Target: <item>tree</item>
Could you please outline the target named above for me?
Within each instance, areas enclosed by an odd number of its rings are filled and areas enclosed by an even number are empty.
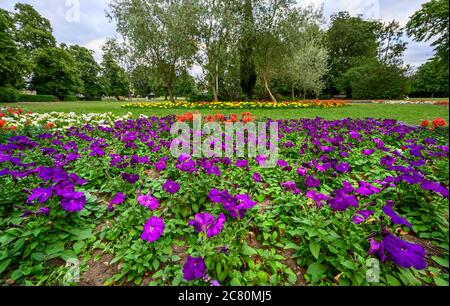
[[[119,64],[115,61],[113,53],[111,51],[104,47],[104,51],[102,65],[102,74],[104,81],[104,90],[105,94],[109,96],[113,96],[120,100],[120,96],[127,96],[130,92],[130,84],[126,73],[124,69],[118,65]]]
[[[400,67],[403,63],[403,59],[402,59],[404,52],[406,49],[407,43],[402,40],[403,34],[403,29],[397,21],[393,20],[393,21],[386,23],[379,23],[378,29],[376,30],[378,46],[378,56],[379,60],[386,64]]]
[[[368,60],[364,59],[351,68],[341,77],[339,87],[342,89],[350,89],[351,97],[354,99],[388,99],[401,98],[409,92],[408,81],[404,75],[404,71],[397,67],[379,62],[375,59]]]
[[[33,51],[43,48],[56,47],[56,41],[52,33],[53,31],[50,21],[42,16],[29,4],[17,3],[14,7],[16,12],[14,15],[14,21],[16,25],[15,39],[20,48],[29,54]]]
[[[253,54],[255,41],[254,31],[255,25],[254,26],[253,5],[252,0],[245,0],[243,4],[243,17],[242,15],[243,22],[241,28],[239,47],[240,69],[240,85],[244,93],[248,99],[252,99],[257,77]]]
[[[161,81],[165,84],[171,101],[174,101],[174,88],[177,74],[191,66],[198,47],[195,37],[198,37],[198,6],[195,0],[175,0],[169,1],[145,0],[115,0],[110,3],[111,13],[110,17],[117,21],[117,29],[125,38],[130,51],[130,55],[137,64],[149,63]]]
[[[181,97],[185,97],[197,94],[197,90],[195,81],[193,77],[185,70],[178,76],[176,82],[174,90],[176,96]]]
[[[286,57],[290,57],[292,53],[290,38],[292,33],[295,29],[295,24],[291,23],[297,16],[298,11],[293,6],[294,1],[288,0],[257,0],[254,5],[255,19],[255,42],[254,53],[255,65],[258,76],[262,86],[272,101],[276,102],[276,99],[272,93],[269,86],[271,80],[279,74],[283,67],[282,63]]]
[[[238,34],[236,25],[239,21],[237,12],[239,8],[236,1],[224,0],[200,0],[198,3],[200,12],[199,17],[201,21],[199,25],[200,31],[199,42],[202,47],[199,54],[200,64],[206,72],[206,77],[212,91],[214,101],[218,101],[219,87],[219,79],[224,73],[224,69],[228,61],[236,43]]]
[[[33,59],[34,63],[34,71],[31,80],[31,88],[35,90],[40,94],[56,95],[61,101],[65,95],[79,93],[82,84],[75,60],[71,54],[64,48],[55,47],[39,48],[35,54]]]
[[[311,6],[295,15],[293,19],[288,21],[294,25],[291,29],[290,38],[290,48],[292,52],[291,56],[284,58],[280,75],[289,85],[292,98],[295,99],[295,92],[299,90],[303,95],[304,99],[309,92],[317,97],[325,86],[324,77],[328,71],[328,52],[326,49],[324,34],[319,25],[322,19],[322,15],[321,11],[315,11]]]
[[[0,9],[0,87],[20,87],[23,82],[23,77],[25,72],[25,68],[24,60],[13,38],[14,26],[13,19],[8,11]]]
[[[67,48],[67,50],[71,53],[75,60],[77,69],[78,69],[82,83],[79,92],[83,94],[87,98],[91,98],[98,97],[102,95],[102,83],[100,77],[101,72],[101,68],[95,60],[93,56],[93,51],[89,50],[86,48],[76,45],[74,45]]]
[[[448,97],[449,91],[449,77],[448,70],[442,62],[439,57],[435,57],[430,60],[424,64],[420,66],[416,73],[412,76],[412,94],[419,95],[429,95],[432,97],[439,95]]]
[[[378,45],[376,31],[379,26],[377,22],[363,20],[361,16],[354,17],[350,16],[348,12],[340,12],[331,16],[331,26],[328,30],[327,35],[327,43],[329,51],[330,61],[330,74],[329,85],[332,90],[335,88],[342,74],[346,73],[350,68],[354,67],[355,62],[362,58],[371,59],[376,58]]]
[[[413,37],[417,41],[428,41],[433,40],[431,45],[435,47],[436,54],[442,58],[444,64],[446,62],[448,67],[449,45],[449,0],[432,0],[422,5],[423,6],[419,11],[415,12],[408,22],[406,27],[408,35]]]

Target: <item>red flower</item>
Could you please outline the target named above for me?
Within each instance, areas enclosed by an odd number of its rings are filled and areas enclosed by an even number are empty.
[[[434,127],[442,127],[447,126],[447,125],[446,121],[442,118],[438,118],[432,121]]]
[[[430,123],[429,120],[425,120],[419,125],[423,127],[428,127]]]
[[[0,120],[0,128],[4,127],[6,125],[6,121],[2,120]]]
[[[52,122],[50,122],[46,124],[45,128],[50,129],[56,126],[57,125]]]

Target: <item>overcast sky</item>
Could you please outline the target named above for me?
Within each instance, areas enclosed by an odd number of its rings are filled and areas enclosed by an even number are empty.
[[[114,24],[109,23],[106,13],[110,0],[0,0],[0,8],[12,10],[16,2],[28,3],[34,6],[40,13],[51,21],[56,39],[59,43],[63,42],[67,44],[78,44],[95,51],[96,60],[101,61],[101,47],[108,37],[115,37],[116,33]],[[353,15],[362,14],[368,18],[381,19],[387,21],[394,19],[405,25],[411,15],[422,6],[428,0],[298,0],[300,5],[324,6],[324,15],[328,18],[333,13],[346,10]],[[405,62],[418,67],[434,54],[428,43],[418,43],[406,38],[409,43],[405,56]],[[79,15],[76,10],[79,6]]]

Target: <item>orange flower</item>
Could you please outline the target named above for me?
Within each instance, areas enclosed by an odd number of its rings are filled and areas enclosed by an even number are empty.
[[[6,121],[2,120],[0,120],[0,128],[4,127],[6,125]]]
[[[220,121],[224,121],[224,115],[222,114],[217,114],[216,113],[215,118]]]
[[[424,127],[428,127],[430,123],[429,120],[425,120],[421,122],[420,126]]]
[[[438,118],[432,121],[434,127],[442,127],[447,126],[447,125],[446,121],[442,118]]]
[[[50,122],[46,124],[45,128],[50,129],[56,126],[56,124],[52,122]]]
[[[237,117],[237,114],[231,114],[230,116],[230,120],[231,122],[235,122],[239,121]]]

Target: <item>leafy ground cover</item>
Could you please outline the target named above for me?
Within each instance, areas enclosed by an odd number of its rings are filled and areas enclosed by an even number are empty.
[[[412,127],[394,120],[358,119],[329,120],[321,119],[279,120],[280,154],[276,168],[261,168],[264,157],[260,156],[255,159],[171,157],[169,150],[171,140],[170,127],[180,116],[120,119],[115,122],[91,125],[82,123],[60,131],[32,127],[22,130],[2,131],[0,138],[0,284],[66,284],[66,261],[77,259],[82,263],[80,285],[102,284],[173,285],[334,285],[448,285],[448,128]]]
[[[449,110],[448,106],[436,105],[395,105],[360,104],[337,108],[322,109],[314,108],[292,109],[279,110],[261,109],[252,110],[252,114],[258,118],[262,118],[266,117],[276,119],[305,118],[311,118],[320,117],[329,120],[334,120],[348,118],[370,118],[395,119],[409,124],[418,125],[424,120],[432,120],[436,118],[444,118],[448,123],[449,119]],[[135,118],[141,114],[149,116],[157,116],[161,117],[184,112],[186,110],[162,109],[122,109],[123,102],[113,102],[101,101],[99,102],[63,102],[41,103],[37,102],[29,103],[0,103],[0,107],[7,108],[22,108],[26,112],[31,111],[37,113],[66,112],[67,113],[73,112],[77,114],[100,113],[111,113],[121,116],[131,112]],[[208,110],[199,110],[193,109],[190,111],[198,111],[203,114],[216,114],[220,113],[228,115],[238,112],[239,110],[226,109]]]

